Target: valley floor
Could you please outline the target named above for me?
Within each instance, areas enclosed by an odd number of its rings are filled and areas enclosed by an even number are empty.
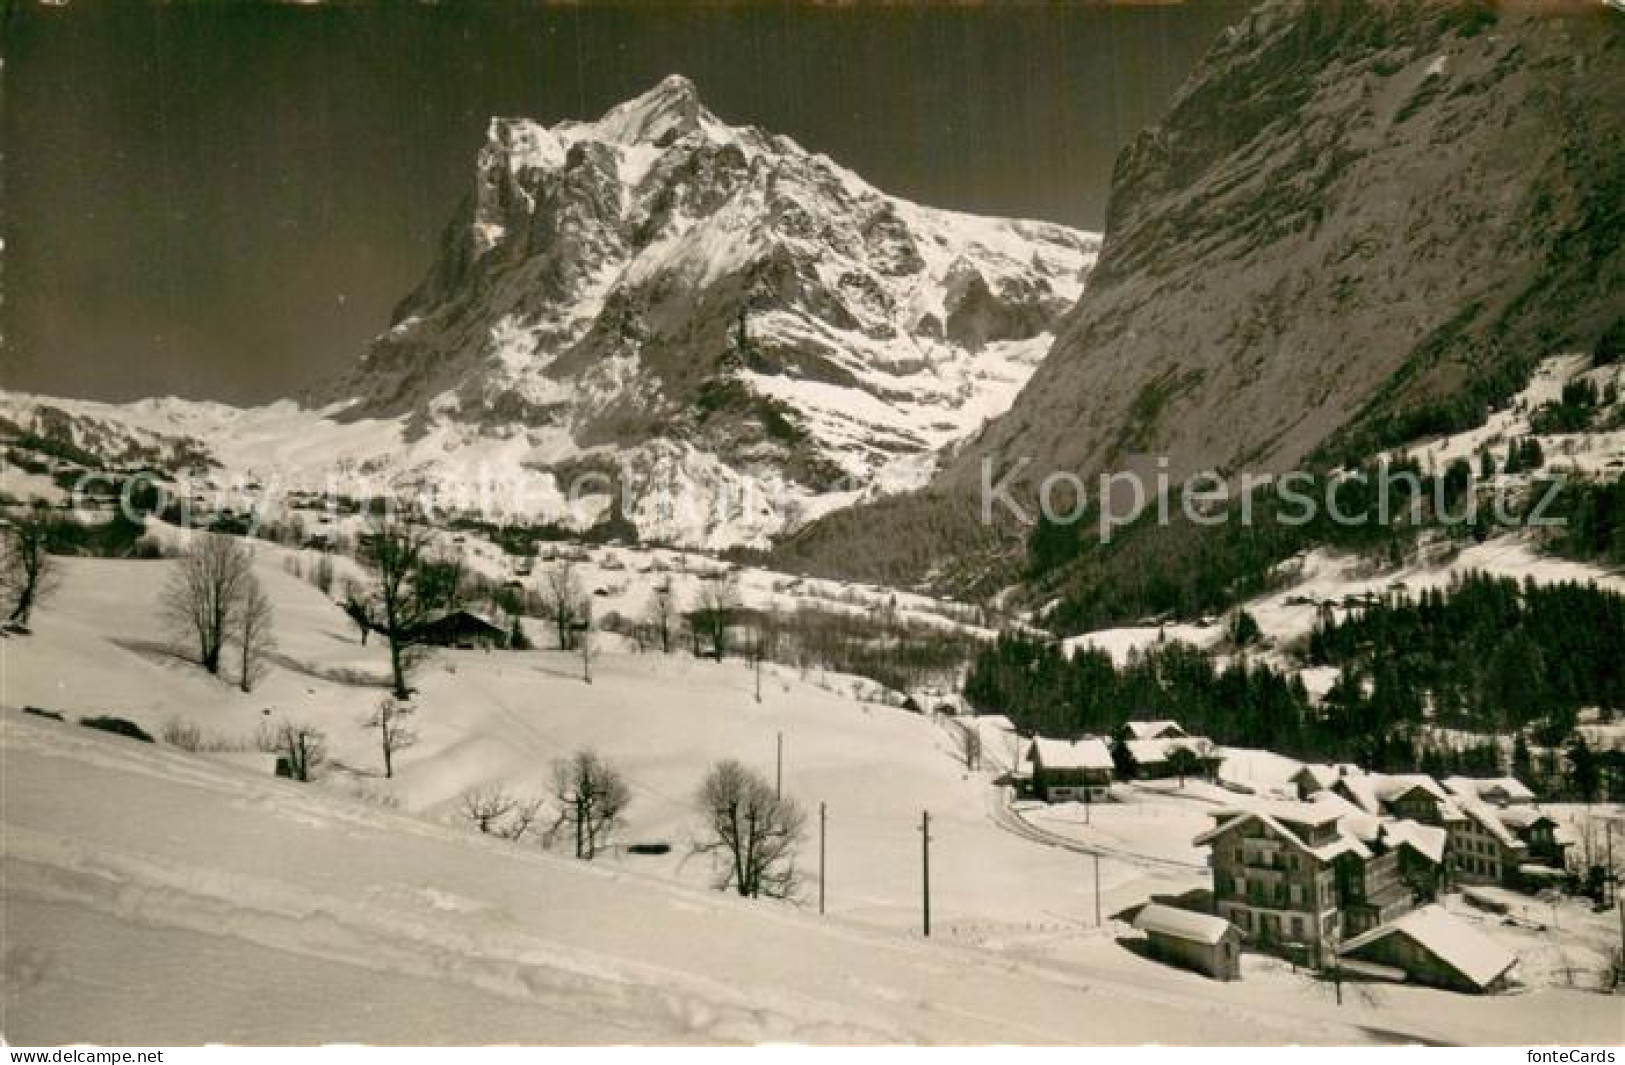
[[[854,700],[844,678],[773,671],[758,703],[747,668],[674,656],[604,653],[587,685],[574,658],[556,653],[443,652],[421,671],[420,744],[402,754],[397,778],[383,781],[364,716],[380,695],[381,649],[361,646],[336,607],[267,562],[260,575],[276,599],[281,647],[273,673],[248,696],[172,654],[151,621],[163,563],[68,560],[59,597],[36,617],[34,634],[0,641],[4,710],[0,715],[0,899],[4,899],[0,1034],[14,1043],[365,1042],[1265,1043],[1418,1041],[1497,1044],[1619,1042],[1625,1035],[1616,999],[1555,987],[1484,1000],[1404,986],[1348,990],[1340,1007],[1327,986],[1270,959],[1247,956],[1243,981],[1223,985],[1146,960],[1112,914],[1155,893],[1188,891],[1207,880],[1178,842],[1191,818],[1124,809],[1099,826],[1119,848],[1148,838],[1135,824],[1157,824],[1161,863],[1109,856],[1100,862],[1104,928],[1096,929],[1092,859],[1009,831],[987,774],[965,772],[943,727],[930,719]],[[829,805],[829,916],[819,917],[811,884],[796,904],[744,901],[709,889],[710,867],[688,852],[697,827],[690,796],[712,760],[741,757],[772,776],[778,735],[785,737],[784,788],[810,808]],[[532,794],[544,788],[551,760],[590,743],[627,772],[635,794],[621,842],[668,842],[668,857],[607,856],[590,864],[476,834],[456,812],[463,790],[492,782]],[[156,733],[173,716],[243,746],[261,720],[305,719],[329,733],[336,769],[318,786],[276,780],[259,752],[190,753],[95,732],[71,723],[90,712],[126,715]],[[919,936],[919,813],[932,811],[933,939]],[[67,723],[19,713],[25,704],[66,712]],[[801,864],[813,874],[817,850],[810,839]]]

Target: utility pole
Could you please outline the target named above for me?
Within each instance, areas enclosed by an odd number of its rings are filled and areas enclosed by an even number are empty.
[[[782,783],[783,737],[782,730],[776,734],[776,761],[775,784],[775,798],[782,798]]]
[[[930,816],[928,811],[922,811],[922,878],[923,928],[924,936],[929,938],[931,930],[930,889]]]
[[[821,916],[825,913],[826,855],[826,837],[827,811],[825,802],[821,801],[819,809],[819,849],[818,882],[819,912]]]
[[[1102,924],[1100,885],[1099,854],[1092,855],[1093,861],[1094,887],[1095,917],[1095,924],[1098,929]]]

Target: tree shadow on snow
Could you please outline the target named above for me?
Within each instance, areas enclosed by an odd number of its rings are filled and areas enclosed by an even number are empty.
[[[267,661],[293,673],[348,687],[387,687],[391,682],[387,674],[352,667],[322,667],[310,664],[283,653],[273,652],[266,656]]]

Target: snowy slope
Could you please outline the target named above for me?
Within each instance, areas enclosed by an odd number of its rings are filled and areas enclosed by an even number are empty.
[[[939,455],[1006,408],[1049,347],[1055,321],[1078,298],[1100,245],[1098,236],[1048,223],[978,217],[916,205],[878,191],[852,172],[780,135],[725,124],[704,108],[692,83],[675,76],[596,120],[545,127],[521,118],[494,118],[475,164],[469,199],[447,230],[433,268],[356,365],[295,403],[242,410],[169,398],[119,405],[0,394],[0,425],[59,436],[119,459],[148,454],[169,467],[223,466],[215,475],[316,491],[333,484],[353,498],[399,486],[434,490],[457,504],[507,512],[585,527],[610,512],[605,483],[576,482],[582,474],[605,474],[622,487],[623,509],[645,538],[694,546],[765,545],[769,536],[875,493],[914,489],[932,476]]]
[[[268,550],[260,574],[276,602],[280,651],[264,684],[246,696],[173,654],[151,624],[163,563],[68,560],[59,597],[35,615],[33,635],[0,639],[0,775],[6,949],[0,1025],[14,1042],[90,1038],[122,1043],[201,1040],[536,1041],[1312,1042],[1405,1039],[1499,1042],[1610,1039],[1618,1016],[1601,997],[1551,989],[1489,1002],[1404,987],[1340,1008],[1309,977],[1250,956],[1244,982],[1223,986],[1157,964],[1121,946],[1122,925],[1094,930],[1093,867],[1086,856],[1008,832],[989,775],[964,772],[945,728],[925,718],[855,701],[839,682],[775,670],[757,704],[744,665],[606,651],[586,686],[574,658],[556,653],[443,652],[421,672],[420,744],[399,756],[399,777],[384,782],[363,716],[380,695],[381,649],[360,647],[342,615],[309,586],[283,573]],[[684,857],[696,826],[690,795],[709,761],[737,756],[771,774],[775,738],[784,735],[786,791],[829,810],[829,916],[818,918],[810,887],[799,904],[745,904],[711,891],[704,860]],[[454,812],[462,789],[495,781],[527,793],[543,786],[551,759],[589,743],[625,769],[635,796],[621,841],[671,842],[668,858],[612,853],[589,867],[532,847],[482,840]],[[265,718],[307,721],[326,730],[338,764],[319,785],[277,782],[257,751],[186,754],[79,729],[73,715],[117,712],[158,731],[171,716],[197,723],[215,740],[244,739]],[[1183,860],[1206,802],[1149,794],[1100,825],[1112,846]],[[1104,913],[1206,883],[1202,868],[1108,857],[1100,863]],[[934,941],[918,939],[919,812],[932,811]],[[66,711],[66,724],[17,713],[22,704]]]

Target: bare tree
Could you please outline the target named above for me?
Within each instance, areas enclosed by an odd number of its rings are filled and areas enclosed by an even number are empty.
[[[975,722],[968,724],[962,721],[955,722],[958,732],[958,749],[966,769],[974,771],[980,767],[983,743],[979,727]]]
[[[519,842],[532,829],[539,817],[546,800],[540,795],[528,799],[520,800],[516,799],[512,811],[512,817],[500,827],[499,834],[510,841]]]
[[[334,579],[334,569],[332,559],[327,553],[323,552],[317,559],[311,574],[311,582],[326,595],[331,595]]]
[[[319,730],[305,724],[282,722],[266,730],[260,737],[260,749],[277,755],[277,775],[304,782],[313,781],[328,758],[325,735]]]
[[[393,777],[393,758],[396,753],[414,745],[418,737],[410,727],[410,718],[415,712],[415,707],[392,696],[385,696],[379,702],[373,712],[365,721],[365,726],[378,729],[379,739],[386,779]]]
[[[580,617],[573,627],[575,633],[577,648],[581,657],[584,683],[592,684],[592,666],[595,656],[592,604],[591,597],[582,600],[579,612]]]
[[[739,605],[738,588],[730,577],[714,577],[703,580],[693,620],[697,639],[703,640],[709,656],[720,663],[726,653],[728,631]]]
[[[0,586],[7,597],[8,621],[26,629],[33,609],[48,597],[57,585],[55,560],[48,552],[50,526],[49,511],[44,502],[36,502],[14,519],[6,533],[0,563]]]
[[[419,582],[430,537],[427,526],[391,510],[375,520],[360,542],[360,557],[372,573],[375,624],[388,643],[394,697],[404,700],[410,697],[409,675],[422,656],[424,625],[445,590],[436,586],[433,596],[420,594]]]
[[[356,581],[346,581],[345,596],[341,606],[345,613],[358,628],[362,647],[367,645],[369,635],[375,628],[377,623],[373,615],[373,607],[361,586]]]
[[[572,561],[564,560],[548,566],[544,571],[541,584],[542,603],[546,615],[552,618],[556,625],[559,650],[574,650],[574,632],[577,615],[582,599],[580,583]]]
[[[474,823],[482,834],[501,834],[502,822],[518,805],[518,800],[502,788],[493,785],[466,791],[461,797],[461,808],[464,816]]]
[[[726,760],[715,764],[700,787],[697,800],[706,825],[706,835],[695,847],[696,852],[711,854],[717,871],[715,885],[720,891],[733,887],[741,896],[791,897],[800,883],[795,864],[795,853],[804,832],[805,814],[794,800],[777,794],[772,783],[735,760]]]
[[[554,763],[554,795],[561,811],[551,833],[568,825],[573,831],[575,857],[590,860],[606,845],[611,834],[621,824],[621,816],[630,801],[630,789],[619,772],[589,748]]]
[[[239,686],[244,693],[251,692],[265,672],[267,655],[275,646],[273,606],[257,578],[251,572],[244,581],[233,633],[239,652]]]
[[[185,552],[176,559],[163,595],[162,608],[164,616],[178,636],[196,641],[201,664],[211,673],[218,674],[223,648],[239,620],[248,583],[252,577],[252,559],[248,548],[238,538],[212,533],[195,534]]]
[[[673,630],[678,607],[675,593],[668,579],[655,588],[651,596],[648,608],[648,622],[663,653],[670,653],[673,637]]]

